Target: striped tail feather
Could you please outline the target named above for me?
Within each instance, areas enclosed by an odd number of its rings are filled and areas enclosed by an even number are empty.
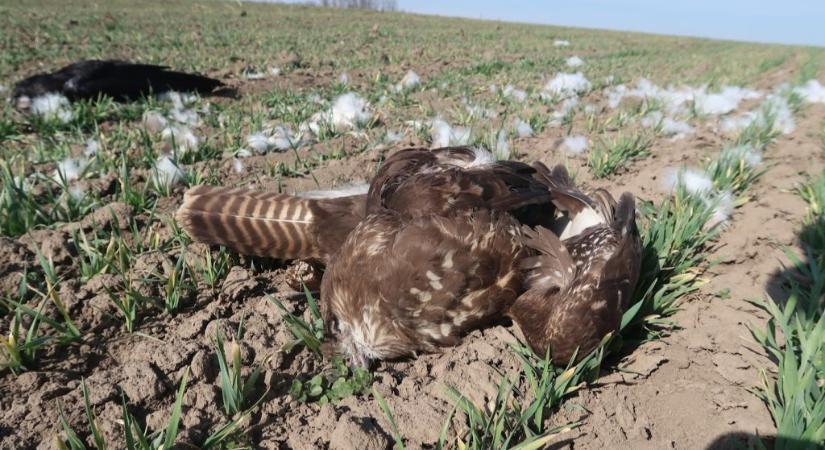
[[[215,245],[224,245],[241,254],[286,259],[300,259],[317,258],[325,260],[340,247],[346,237],[362,217],[365,203],[364,196],[343,197],[332,199],[315,199],[275,193],[261,192],[240,188],[196,186],[185,193],[183,203],[175,215],[179,224],[194,240]]]

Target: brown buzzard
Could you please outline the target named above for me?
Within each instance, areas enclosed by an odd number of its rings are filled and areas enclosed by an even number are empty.
[[[496,161],[484,150],[457,147],[434,151],[417,149],[400,151],[389,158],[374,179],[368,194],[367,216],[350,234],[339,251],[329,262],[321,285],[322,307],[330,348],[346,354],[352,363],[364,366],[373,360],[395,358],[454,344],[469,330],[502,317],[521,291],[522,281],[519,261],[529,253],[520,240],[520,218],[536,217],[534,208],[542,209],[551,218],[553,211],[547,186],[536,178],[534,169],[522,163]]]
[[[624,192],[617,204],[606,190],[598,190],[590,198],[575,187],[562,166],[556,167],[551,174],[540,162],[533,166],[542,174],[551,190],[554,204],[565,216],[557,225],[558,236],[545,227],[524,227],[524,244],[538,252],[537,256],[525,258],[521,264],[526,273],[525,282],[526,291],[515,302],[508,313],[522,330],[528,343],[537,354],[544,355],[549,349],[556,364],[565,364],[575,355],[580,358],[592,351],[606,334],[617,329],[638,280],[641,261],[641,243],[635,221],[635,207],[633,195]]]

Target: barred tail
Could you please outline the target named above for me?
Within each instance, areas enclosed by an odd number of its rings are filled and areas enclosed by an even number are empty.
[[[188,234],[196,240],[210,244],[224,245],[241,254],[286,259],[326,258],[339,247],[348,233],[358,222],[363,215],[354,205],[359,203],[348,197],[336,199],[311,199],[282,194],[260,192],[239,188],[197,186],[186,192],[183,203],[176,215],[177,221]]]

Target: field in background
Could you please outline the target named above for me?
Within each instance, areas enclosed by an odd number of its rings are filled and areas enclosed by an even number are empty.
[[[57,439],[69,448],[115,448],[177,442],[208,448],[496,448],[538,448],[548,442],[584,448],[731,448],[733,441],[784,448],[825,439],[825,417],[822,294],[823,200],[824,99],[798,87],[820,76],[824,49],[751,44],[385,13],[235,2],[34,2],[0,6],[0,82],[5,97],[18,79],[84,58],[116,58],[162,64],[219,78],[237,91],[237,97],[150,99],[125,106],[102,100],[59,106],[53,115],[25,116],[4,101],[0,115],[0,336],[0,448],[45,448]],[[640,218],[647,246],[643,282],[622,334],[576,367],[557,371],[519,346],[517,328],[507,323],[470,334],[460,346],[410,361],[383,363],[371,374],[322,359],[311,352],[320,333],[313,297],[293,292],[283,283],[288,264],[243,257],[190,242],[171,219],[187,186],[204,183],[294,192],[338,187],[367,180],[390,151],[408,146],[462,143],[482,146],[505,158],[566,164],[584,186],[630,191],[646,202]],[[692,167],[703,188],[686,181],[672,193],[664,180],[679,167]],[[803,267],[780,275],[778,260],[788,248],[787,265]],[[774,327],[793,337],[787,346]],[[782,389],[773,387],[778,363]],[[778,303],[761,303],[767,292]]]

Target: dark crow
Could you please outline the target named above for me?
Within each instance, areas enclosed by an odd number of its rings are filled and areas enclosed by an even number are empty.
[[[164,66],[133,63],[117,60],[84,60],[69,65],[55,72],[36,74],[17,83],[14,90],[13,96],[19,108],[27,108],[31,98],[51,93],[62,94],[70,100],[96,98],[101,95],[109,96],[118,101],[134,100],[152,94],[157,94],[169,91],[195,91],[201,93],[210,93],[217,88],[224,85],[221,81],[200,75],[173,71]]]

